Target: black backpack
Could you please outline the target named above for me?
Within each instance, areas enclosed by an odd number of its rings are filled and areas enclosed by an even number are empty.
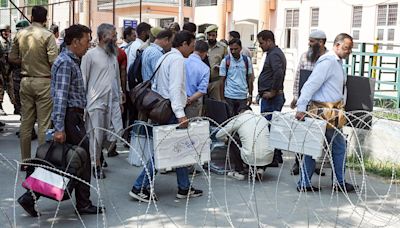
[[[142,82],[143,82],[142,71],[142,55],[144,50],[142,50],[138,49],[136,52],[136,56],[135,60],[130,66],[128,70],[128,85],[130,90],[134,88],[134,87]]]

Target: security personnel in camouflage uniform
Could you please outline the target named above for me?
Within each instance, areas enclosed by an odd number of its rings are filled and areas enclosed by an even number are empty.
[[[1,24],[0,27],[0,83],[0,115],[5,115],[2,105],[4,93],[5,88],[6,89],[9,96],[12,104],[15,104],[15,102],[13,90],[13,85],[12,80],[10,75],[11,71],[11,68],[9,63],[8,62],[8,56],[11,50],[10,34],[11,32],[10,27],[9,25]]]
[[[20,76],[21,71],[21,67],[17,65],[15,65],[14,64],[12,73],[14,92],[15,99],[14,110],[14,114],[20,114],[21,106],[20,98],[19,93],[21,78],[21,74]],[[26,20],[21,20],[16,23],[16,29],[18,33],[21,29],[22,29],[29,26],[30,25],[28,21]]]
[[[227,54],[227,49],[226,45],[222,43],[217,41],[217,35],[218,27],[215,25],[211,25],[205,29],[205,33],[207,36],[207,40],[209,45],[208,58],[211,70],[209,83],[208,90],[208,96],[217,100],[221,101],[220,92],[220,84],[222,80],[219,76],[219,67],[221,62]]]

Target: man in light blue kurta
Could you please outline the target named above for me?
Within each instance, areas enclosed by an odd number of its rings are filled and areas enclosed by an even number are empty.
[[[304,119],[307,106],[310,101],[327,102],[331,102],[344,101],[346,92],[345,89],[346,75],[343,69],[342,60],[347,58],[350,55],[353,45],[352,37],[347,34],[343,33],[335,37],[333,50],[320,57],[317,62],[311,75],[301,90],[301,94],[297,102],[297,109],[296,118],[300,120]],[[349,192],[355,190],[354,186],[345,182],[345,168],[346,142],[340,129],[327,129],[325,134],[327,142],[332,145],[333,177],[333,184],[336,189]],[[306,155],[301,166],[301,174],[297,189],[299,191],[317,191],[320,189],[311,185],[311,178],[315,168],[315,160],[310,156]]]

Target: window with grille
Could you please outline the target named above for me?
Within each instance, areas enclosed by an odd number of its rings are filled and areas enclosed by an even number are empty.
[[[192,5],[192,0],[184,0],[184,6],[189,7],[193,6]]]
[[[311,11],[311,27],[318,27],[319,21],[319,8],[312,8]]]
[[[379,49],[393,50],[393,44],[395,40],[395,32],[397,24],[398,12],[398,4],[384,4],[382,5],[378,5],[377,12],[377,22],[376,20],[377,30],[376,37],[378,41],[380,41],[386,45],[381,45]]]
[[[391,4],[393,5],[389,5],[388,10],[388,16],[387,25],[390,26],[396,26],[397,20],[398,5],[396,4]]]
[[[363,10],[362,6],[353,6],[353,10],[352,27],[356,28],[354,27],[360,28],[362,24],[362,10]]]
[[[48,0],[27,0],[27,4],[28,6],[41,5],[48,5]]]
[[[170,24],[174,22],[174,18],[162,18],[164,19],[160,19],[160,27],[163,28],[168,28]]]
[[[285,48],[297,48],[298,38],[299,15],[299,10],[297,9],[287,9],[285,12],[285,45],[284,43]]]
[[[213,6],[217,5],[217,0],[196,0],[196,6]]]
[[[397,24],[398,6],[397,4],[390,4],[388,5],[379,5],[378,8],[377,22],[377,26],[394,26]]]

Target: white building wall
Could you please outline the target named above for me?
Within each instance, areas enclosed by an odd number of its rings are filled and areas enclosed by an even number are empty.
[[[54,10],[53,23],[59,26],[59,30],[60,32],[65,29],[68,28],[70,23],[73,23],[69,21],[70,17],[69,15],[70,11],[69,3],[67,2],[65,3],[55,4],[54,6]],[[51,20],[51,18],[48,19]]]
[[[253,19],[258,20],[259,16],[259,0],[234,0],[233,3],[233,13],[232,11],[234,21],[237,21],[249,19]]]
[[[218,10],[217,6],[200,6],[195,8],[195,12],[194,23],[196,23],[196,25],[199,25],[207,23],[210,24],[218,24]]]

